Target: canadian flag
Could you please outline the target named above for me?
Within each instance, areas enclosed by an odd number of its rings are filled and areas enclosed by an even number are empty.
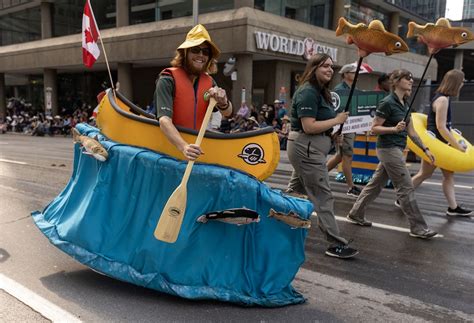
[[[359,74],[364,74],[371,73],[373,72],[373,68],[368,64],[366,63],[362,63],[361,66]],[[356,66],[357,66],[357,62],[354,62],[353,65]]]
[[[97,41],[99,37],[99,33],[93,12],[90,4],[90,0],[86,0],[84,8],[83,18],[82,25],[82,40],[83,62],[86,67],[91,68],[100,55],[100,50],[98,46]]]
[[[92,114],[92,118],[96,119],[99,111],[99,105],[93,110]]]

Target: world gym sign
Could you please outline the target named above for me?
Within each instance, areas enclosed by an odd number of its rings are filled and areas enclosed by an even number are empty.
[[[313,55],[317,53],[327,53],[335,63],[337,59],[337,48],[326,46],[314,41],[312,38],[306,38],[303,40],[291,38],[274,34],[257,31],[255,33],[256,45],[257,49],[299,56],[303,57],[304,59],[308,59]]]

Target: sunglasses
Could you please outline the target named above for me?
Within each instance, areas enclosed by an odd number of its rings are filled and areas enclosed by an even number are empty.
[[[414,80],[413,79],[413,78],[411,74],[409,75],[404,75],[399,77],[399,79],[403,79],[402,78],[408,81]]]
[[[202,55],[206,56],[210,56],[211,52],[210,48],[207,47],[203,48],[197,46],[189,49],[190,52],[194,54],[198,54],[202,53]]]

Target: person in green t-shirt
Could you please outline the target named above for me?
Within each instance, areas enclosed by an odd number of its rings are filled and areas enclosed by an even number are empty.
[[[435,231],[429,229],[416,202],[413,183],[402,151],[406,148],[407,136],[423,151],[433,164],[434,160],[433,156],[416,133],[410,120],[406,123],[404,118],[409,107],[408,98],[412,91],[413,79],[412,75],[408,70],[400,69],[394,71],[391,76],[392,92],[379,102],[373,122],[371,132],[378,135],[376,148],[377,156],[380,161],[372,178],[364,188],[347,216],[348,221],[363,226],[372,226],[371,222],[365,220],[365,210],[368,204],[375,200],[390,178],[396,190],[398,200],[403,213],[407,216],[410,227],[410,236],[418,238],[428,239],[437,235]]]
[[[334,199],[329,184],[329,178],[326,163],[327,155],[331,147],[332,128],[337,125],[342,124],[348,119],[348,112],[336,113],[332,104],[330,92],[328,86],[333,76],[333,60],[326,54],[317,54],[311,57],[299,82],[299,86],[293,97],[290,114],[291,130],[288,137],[287,149],[289,161],[303,186],[306,193],[313,204],[318,216],[318,226],[326,235],[328,242],[332,243],[326,251],[326,255],[341,258],[350,258],[356,255],[358,251],[348,246],[349,241],[341,237],[334,213]]]
[[[354,133],[345,133],[341,144],[337,146],[337,153],[327,161],[328,172],[330,171],[340,163],[342,163],[342,169],[348,188],[346,195],[353,197],[358,197],[361,191],[361,189],[354,184],[352,176],[352,166],[354,142],[356,134]],[[350,90],[355,78],[355,73],[357,69],[357,65],[353,63],[344,65],[339,72],[342,76],[342,82],[336,85],[333,90],[335,91],[342,90]],[[359,91],[356,87],[354,93],[358,93]]]

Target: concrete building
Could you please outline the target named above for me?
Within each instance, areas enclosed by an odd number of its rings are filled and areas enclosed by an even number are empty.
[[[352,23],[376,18],[382,20],[389,31],[400,34],[404,38],[406,34],[406,25],[409,20],[422,24],[429,22],[421,16],[405,10],[393,1],[302,0],[298,1],[276,0],[200,0],[199,22],[205,25],[211,36],[222,52],[219,62],[219,72],[215,77],[218,84],[227,90],[236,108],[240,105],[244,88],[246,101],[256,104],[270,103],[279,98],[289,101],[296,86],[295,78],[304,70],[306,61],[303,57],[308,50],[330,53],[338,67],[358,60],[356,46],[346,44],[344,37],[336,37],[334,32],[338,17],[347,16]],[[92,104],[104,81],[110,84],[103,53],[90,71],[82,65],[81,29],[84,0],[0,0],[0,114],[6,114],[5,102],[7,97],[20,96],[44,108],[44,98],[47,94],[51,99],[51,113],[55,114],[78,99]],[[168,65],[176,49],[193,25],[192,0],[178,1],[130,0],[91,1],[101,33],[114,80],[120,82],[120,89],[128,98],[144,107],[152,102],[156,78],[161,70]],[[398,68],[407,68],[417,77],[421,76],[428,59],[423,53],[424,48],[414,46],[409,53],[389,56],[373,54],[363,60],[376,70],[372,75],[360,75],[358,86],[362,89],[373,89],[379,74]],[[222,73],[224,64],[232,57],[236,58],[234,79]],[[437,76],[437,62],[433,59],[426,77],[434,80]],[[333,82],[340,81],[338,75]]]

